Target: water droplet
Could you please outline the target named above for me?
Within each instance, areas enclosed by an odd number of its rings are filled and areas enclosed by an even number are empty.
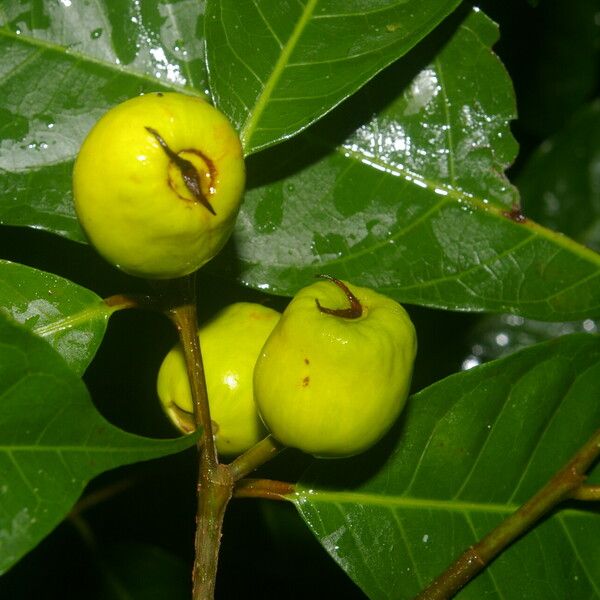
[[[462,371],[463,370],[468,370],[477,366],[481,363],[480,359],[472,355],[469,355],[463,362],[461,366]]]
[[[97,39],[101,36],[103,32],[102,28],[97,28],[90,32],[90,35],[91,39]]]
[[[498,346],[504,347],[508,345],[510,340],[508,335],[505,333],[500,333],[495,336],[495,341]]]

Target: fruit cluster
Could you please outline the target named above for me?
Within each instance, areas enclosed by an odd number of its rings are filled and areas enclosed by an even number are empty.
[[[320,457],[352,456],[369,448],[385,434],[401,412],[408,394],[416,348],[415,330],[405,310],[396,302],[369,289],[328,277],[299,291],[282,314],[258,304],[233,303],[200,329],[211,415],[215,425],[217,452],[232,455],[245,452],[269,432],[281,443]],[[154,279],[170,279],[189,275],[214,257],[225,244],[232,231],[243,193],[245,174],[242,149],[237,135],[225,117],[204,100],[176,93],[153,93],[131,99],[109,111],[92,129],[83,144],[74,169],[74,199],[77,216],[90,241],[106,259],[127,273]],[[187,433],[195,428],[191,393],[182,350],[177,345],[166,357],[159,372],[157,390],[165,412],[179,429]]]
[[[260,420],[279,442],[320,457],[350,456],[366,450],[382,437],[399,415],[407,398],[416,350],[416,338],[414,328],[405,310],[396,302],[373,291],[330,278],[301,289],[282,314],[258,304],[240,303],[229,306],[200,330],[211,413],[217,425],[217,450],[223,454],[238,454],[256,444],[266,432]],[[182,350],[178,344],[166,357],[159,372],[157,389],[165,411],[178,428],[186,432],[193,429],[192,401]]]

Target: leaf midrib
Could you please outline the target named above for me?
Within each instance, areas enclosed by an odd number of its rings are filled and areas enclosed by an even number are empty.
[[[306,5],[291,34],[284,46],[262,91],[255,102],[254,109],[249,118],[240,131],[240,137],[243,147],[248,151],[248,142],[257,126],[257,124],[268,103],[271,96],[289,61],[291,55],[294,50],[312,15],[317,4],[318,0],[309,0]]]
[[[413,181],[418,180],[430,190],[438,189],[445,192],[439,199],[437,205],[441,205],[453,202],[458,206],[468,207],[479,212],[487,213],[511,223],[516,227],[526,228],[530,230],[536,235],[549,241],[577,255],[584,260],[600,267],[600,255],[589,248],[562,234],[549,229],[528,218],[524,222],[516,223],[505,214],[509,211],[506,207],[496,206],[469,192],[456,189],[443,183],[434,182],[403,167],[396,165],[391,165],[360,151],[342,146],[333,146],[322,139],[310,134],[309,139],[347,159],[382,172],[386,175],[403,178],[406,182],[416,185]],[[373,249],[389,243],[387,239],[380,244],[372,246],[360,252],[363,254],[371,253]],[[327,261],[328,265],[355,258],[356,254],[351,256]]]
[[[300,490],[288,498],[301,512],[304,504],[319,503],[328,503],[333,505],[350,504],[377,506],[390,509],[395,508],[460,512],[475,512],[503,514],[510,514],[518,510],[521,505],[517,504],[505,504],[448,500],[440,500],[429,498],[398,496],[389,496],[381,494],[348,491],[336,492],[305,490]],[[586,516],[587,512],[574,509],[566,509],[560,512],[571,515]]]
[[[62,331],[73,328],[80,324],[86,324],[97,319],[108,319],[115,310],[113,307],[108,307],[102,300],[95,305],[88,307],[74,313],[58,318],[43,325],[34,327],[32,331],[41,337],[53,335]],[[120,309],[117,306],[116,310]]]

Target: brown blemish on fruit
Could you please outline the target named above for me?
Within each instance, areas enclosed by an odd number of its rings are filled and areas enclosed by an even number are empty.
[[[157,141],[173,164],[178,168],[181,174],[183,181],[195,200],[204,206],[211,214],[216,215],[216,212],[202,191],[199,174],[193,163],[181,157],[171,149],[157,131],[150,127],[144,127]],[[215,190],[213,184],[215,180],[216,172],[214,165],[208,158],[199,151],[194,149],[182,150],[184,151],[199,156],[208,167],[210,180],[210,186],[209,191],[212,195]],[[174,189],[170,181],[169,185]]]
[[[305,387],[309,386],[310,378],[309,376],[305,376],[302,382],[302,386]]]
[[[318,277],[326,279],[332,282],[340,288],[344,293],[350,304],[350,307],[346,309],[332,309],[324,307],[320,304],[319,300],[315,299],[317,307],[322,313],[349,319],[355,319],[361,317],[363,312],[363,308],[358,299],[343,282],[331,276],[323,274],[321,274],[316,276]]]
[[[310,363],[309,359],[305,357],[304,359],[304,363],[307,365],[311,364]]]
[[[523,213],[521,207],[518,205],[514,205],[510,211],[505,211],[501,214],[507,218],[517,223],[523,223],[527,221],[527,219]]]

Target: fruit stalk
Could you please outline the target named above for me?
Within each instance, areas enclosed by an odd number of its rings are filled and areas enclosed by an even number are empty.
[[[281,444],[274,438],[270,434],[229,464],[229,468],[234,481],[238,481],[246,476],[257,468],[271,459],[285,449],[285,446]]]
[[[196,426],[202,428],[202,435],[198,442],[199,457],[198,496],[195,541],[195,556],[193,570],[193,600],[213,600],[214,594],[223,520],[227,505],[232,495],[233,481],[228,467],[219,464],[214,439],[200,345],[198,335],[195,276],[191,275],[177,281],[178,287],[178,300],[168,312],[177,329],[184,354],[190,382]]]
[[[453,597],[465,585],[485,568],[497,555],[528,530],[541,518],[561,502],[578,496],[587,470],[600,455],[600,428],[557,474],[529,500],[481,540],[469,548],[424,590],[414,600],[445,600]]]

